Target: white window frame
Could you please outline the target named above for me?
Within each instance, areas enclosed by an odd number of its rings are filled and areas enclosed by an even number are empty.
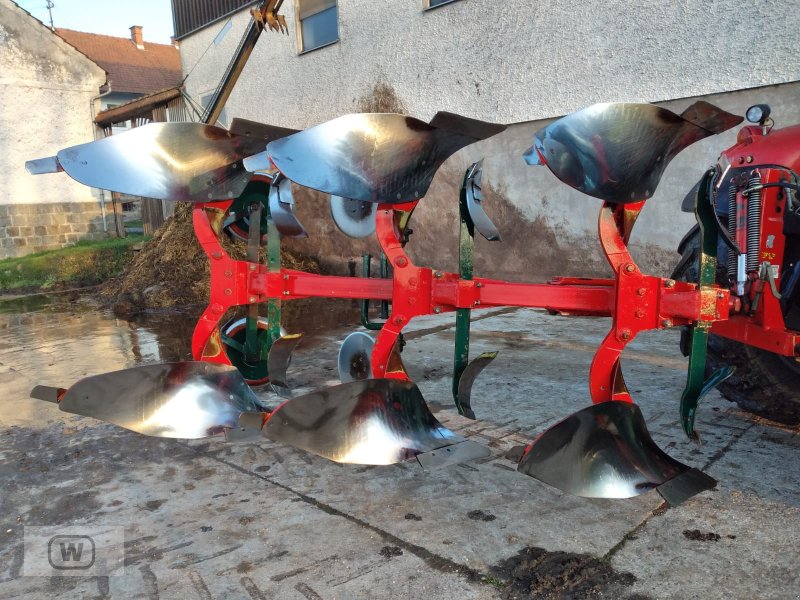
[[[199,95],[200,101],[200,107],[204,110],[207,108],[206,99],[210,102],[217,89],[211,89]],[[228,128],[230,124],[227,114],[227,107],[225,106],[222,110],[216,123],[212,123],[211,125],[221,125],[226,128]]]
[[[445,5],[453,3],[460,0],[445,0],[436,4],[431,5],[431,0],[423,0],[423,10],[426,11],[435,9]]]
[[[302,30],[302,20],[300,17],[300,5],[303,0],[295,0],[295,16],[297,40],[297,50],[299,55],[305,54],[330,46],[339,42],[340,41],[339,20],[339,1],[335,0],[335,6],[337,13],[337,35],[336,39],[321,45],[306,49],[304,45]]]

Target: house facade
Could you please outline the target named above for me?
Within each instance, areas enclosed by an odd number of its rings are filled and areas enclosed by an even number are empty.
[[[57,28],[56,33],[70,44],[88,56],[108,73],[108,88],[101,98],[98,110],[99,122],[108,123],[107,112],[120,107],[144,96],[179,88],[182,80],[179,52],[175,46],[167,44],[156,44],[144,41],[143,27],[135,25],[130,28],[131,34],[130,39]],[[134,118],[122,119],[113,121],[111,131],[106,131],[106,134],[118,133],[136,124]]]
[[[59,29],[54,32],[10,0],[0,0],[0,135],[0,168],[4,174],[4,183],[0,190],[0,258],[22,255],[41,250],[61,247],[85,239],[96,239],[124,233],[118,208],[123,199],[107,191],[90,189],[61,174],[31,176],[24,168],[25,160],[51,155],[59,149],[87,142],[153,120],[169,120],[169,111],[186,121],[179,87],[182,79],[178,49],[171,45],[144,42],[141,26],[132,26],[130,39]],[[146,96],[145,109],[137,111],[131,105]]]
[[[119,134],[131,128],[153,122],[188,121],[181,91],[182,79],[178,48],[174,45],[145,42],[142,27],[135,25],[130,28],[130,39],[62,29],[56,29],[57,34],[84,53],[108,72],[107,89],[99,99],[100,106],[94,120],[100,130],[99,137]],[[152,199],[145,199],[107,191],[98,190],[101,199],[114,212],[114,230],[117,235],[125,235],[126,228],[122,207],[130,209],[129,216],[140,217],[144,234],[152,234],[174,210],[174,204]],[[140,231],[137,225],[130,230]],[[140,209],[141,213],[132,209]]]
[[[394,0],[296,0],[283,5],[290,36],[263,35],[227,104],[227,115],[301,129],[353,111],[395,110],[426,120],[440,110],[512,125],[504,134],[462,150],[444,165],[415,216],[415,237],[408,249],[453,262],[456,248],[457,210],[455,194],[467,164],[485,155],[484,181],[493,192],[485,204],[507,239],[484,252],[494,266],[514,264],[525,273],[582,272],[587,263],[604,268],[596,248],[596,221],[599,203],[558,183],[546,169],[526,166],[520,156],[530,145],[533,133],[554,118],[594,103],[605,101],[657,102],[679,113],[696,99],[705,99],[738,114],[757,101],[771,103],[777,126],[800,122],[800,52],[800,12],[791,0],[712,2],[634,2],[627,0],[532,2],[525,0]],[[187,93],[199,99],[216,87],[249,21],[253,2],[172,0]],[[702,141],[677,157],[633,233],[645,266],[662,269],[674,259],[674,249],[693,218],[678,211],[681,198],[723,148],[733,143],[735,131]],[[322,198],[297,205],[312,236],[317,226],[330,230]],[[346,255],[362,248],[338,237],[328,250]],[[213,41],[230,18],[231,30],[219,45]]]
[[[25,169],[25,160],[51,155],[58,149],[94,140],[93,118],[101,88],[106,83],[106,71],[10,0],[0,0],[0,153],[0,171],[4,175],[0,187],[0,258],[18,256],[44,249],[58,247],[83,239],[104,237],[102,208],[92,190],[61,174],[31,176]]]

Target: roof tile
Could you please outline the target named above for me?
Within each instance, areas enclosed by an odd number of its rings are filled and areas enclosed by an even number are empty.
[[[144,50],[139,50],[129,38],[122,38],[58,28],[55,32],[73,46],[86,55],[108,72],[108,79],[113,91],[146,94],[180,85],[182,78],[179,51],[171,45],[143,42]]]

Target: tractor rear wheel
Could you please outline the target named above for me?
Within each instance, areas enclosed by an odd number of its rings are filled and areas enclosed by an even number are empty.
[[[737,404],[746,411],[786,424],[793,425],[800,423],[800,363],[790,357],[785,357],[712,334],[709,338],[708,346],[707,375],[721,367],[728,366],[736,367],[734,374],[718,386],[720,393],[727,399]],[[672,279],[693,282],[698,280],[700,245],[699,231],[695,228],[684,239],[678,249],[682,256],[672,275]],[[727,277],[724,266],[718,267],[717,282],[725,286]],[[684,342],[686,331],[682,337],[682,349],[687,348]],[[724,257],[719,263],[725,265]]]

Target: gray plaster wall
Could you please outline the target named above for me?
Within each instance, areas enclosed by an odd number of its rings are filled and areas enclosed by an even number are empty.
[[[340,42],[299,56],[295,41],[296,25],[291,4],[284,8],[290,36],[264,33],[226,107],[229,116],[300,128],[375,105],[375,84],[394,93],[391,105],[424,120],[443,109],[490,121],[514,123],[505,133],[462,150],[444,165],[414,216],[414,235],[408,251],[422,264],[445,269],[456,269],[458,187],[468,164],[484,156],[485,206],[504,236],[501,244],[478,241],[476,273],[518,279],[556,275],[603,274],[607,268],[596,241],[598,202],[561,184],[545,168],[529,167],[520,159],[536,131],[554,118],[598,101],[652,101],[679,113],[696,99],[705,99],[739,115],[756,102],[770,102],[778,126],[800,123],[800,11],[796,2],[596,2],[567,1],[544,3],[462,0],[425,12],[420,1],[340,0]],[[677,257],[673,250],[693,222],[693,217],[679,212],[680,200],[723,149],[734,142],[737,129],[698,143],[676,157],[634,230],[633,243],[640,264],[654,274],[667,275]],[[246,11],[235,14],[232,30],[218,47],[211,43],[222,21],[181,40],[181,53],[188,90],[196,98],[216,86],[250,17]],[[333,229],[323,197],[297,189],[299,215],[312,236],[307,241],[289,242],[297,250],[317,256],[329,268],[341,271],[363,251],[379,251],[373,241],[353,242]]]
[[[501,231],[509,231],[502,244],[482,243],[483,253],[489,253],[483,264],[488,267],[505,269],[510,260],[515,265],[513,270],[528,273],[580,275],[587,271],[599,274],[607,268],[597,242],[597,219],[601,202],[563,184],[545,167],[527,166],[519,155],[532,144],[533,134],[552,120],[513,124],[506,132],[463,150],[445,166],[454,169],[484,157],[484,180],[488,186],[487,210],[496,220]],[[674,251],[683,236],[695,223],[694,215],[680,212],[680,202],[707,168],[716,162],[721,151],[734,144],[740,127],[736,127],[724,133],[707,138],[682,151],[668,166],[655,194],[646,204],[631,237],[635,258],[652,274],[667,275],[678,258]],[[705,100],[734,114],[743,115],[748,107],[757,103],[770,104],[777,128],[800,123],[800,82],[790,83],[658,103],[678,114],[697,100]],[[417,223],[437,219],[436,207],[420,206]],[[453,206],[451,219],[455,220],[457,214]],[[507,201],[513,210],[503,206]]]
[[[507,123],[555,117],[599,101],[662,101],[800,80],[800,11],[796,0],[667,1],[661,0],[566,0],[535,2],[528,0],[461,0],[424,12],[422,0],[339,0],[339,43],[298,56],[293,2],[283,4],[290,36],[267,32],[261,37],[228,104],[228,115],[302,128],[357,110],[361,96],[369,95],[377,81],[392,85],[409,114],[427,120],[438,110],[448,110],[478,118]],[[234,15],[232,29],[220,46],[212,46],[196,66],[224,22],[219,22],[180,40],[184,73],[195,67],[187,81],[188,91],[197,98],[216,86],[250,18],[246,9]]]
[[[24,254],[34,249],[63,245],[57,237],[49,244],[19,234],[19,230],[8,231],[8,227],[16,227],[12,216],[29,216],[27,210],[16,208],[22,205],[50,204],[54,202],[97,203],[93,190],[73,181],[64,174],[32,176],[23,167],[26,160],[55,154],[58,149],[94,140],[93,113],[93,99],[106,79],[106,72],[9,0],[0,0],[0,171],[3,175],[0,185],[0,206],[6,207],[0,221],[0,239],[19,238],[16,242],[2,243],[0,257]],[[72,225],[65,220],[59,223],[43,222],[39,225]],[[83,205],[77,214],[91,214]]]

